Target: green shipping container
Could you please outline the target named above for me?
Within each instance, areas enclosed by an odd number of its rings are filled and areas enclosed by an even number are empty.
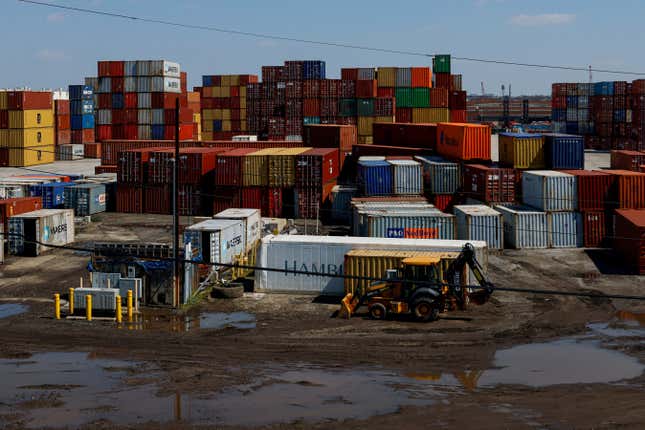
[[[409,108],[413,107],[413,95],[412,88],[404,88],[400,87],[395,89],[396,107],[399,108]]]
[[[357,108],[358,116],[374,116],[374,100],[372,99],[359,99],[357,102]]]
[[[451,55],[436,55],[433,59],[433,73],[451,73]]]
[[[356,99],[340,99],[339,104],[339,116],[346,117],[357,116],[357,104]]]
[[[429,88],[412,88],[412,108],[421,108],[430,107],[430,92]]]

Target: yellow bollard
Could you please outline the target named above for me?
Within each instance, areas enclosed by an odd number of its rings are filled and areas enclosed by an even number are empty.
[[[127,313],[129,322],[132,322],[133,310],[133,297],[132,290],[127,291]]]
[[[69,288],[69,314],[72,315],[73,315],[74,311],[74,288]]]
[[[90,295],[86,295],[86,315],[87,321],[92,321],[92,296]]]
[[[123,322],[122,321],[122,307],[121,298],[118,294],[116,297],[116,321],[119,323]]]
[[[60,319],[60,294],[54,294],[55,310],[55,319]]]

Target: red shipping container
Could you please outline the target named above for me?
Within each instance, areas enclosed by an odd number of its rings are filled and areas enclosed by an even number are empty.
[[[609,173],[615,176],[615,180],[612,188],[612,192],[611,196],[612,200],[609,204],[611,208],[626,209],[638,209],[645,208],[645,173],[635,172],[623,170],[604,170],[603,172]]]
[[[99,143],[85,143],[84,146],[84,157],[87,158],[96,159],[100,159],[101,157],[101,144]]]
[[[374,101],[374,116],[387,116],[391,117],[395,116],[395,98],[375,98]]]
[[[467,121],[467,111],[465,110],[451,110],[450,113],[450,122],[462,123],[466,123]]]
[[[285,84],[285,95],[287,99],[301,99],[303,96],[303,81],[292,81]]]
[[[379,87],[377,89],[377,97],[395,97],[395,89],[393,88]]]
[[[99,142],[103,142],[103,141],[112,139],[112,127],[109,125],[98,125],[96,128],[97,135],[98,135],[97,139]]]
[[[373,123],[373,143],[377,145],[408,147],[436,149],[437,128],[436,124],[410,124],[398,123]]]
[[[112,77],[111,80],[111,90],[112,94],[123,93],[124,93],[125,89],[125,82],[123,77]]]
[[[112,94],[110,93],[101,93],[99,94],[98,95],[98,109],[111,109],[112,105]]]
[[[144,213],[153,214],[172,214],[172,197],[170,185],[153,185],[147,184],[143,186],[144,194]]]
[[[466,91],[451,91],[449,94],[449,108],[452,110],[465,110],[467,106],[467,95]]]
[[[51,92],[43,91],[9,91],[7,94],[7,110],[36,110],[40,109],[44,110],[53,108],[53,96]]]
[[[305,147],[328,148],[338,148],[341,165],[344,158],[344,155],[352,151],[352,146],[357,143],[357,131],[355,126],[347,125],[306,125],[304,128],[303,142]]]
[[[326,98],[328,99],[320,99],[320,109],[321,117],[336,117],[338,114],[338,99]],[[335,124],[335,121],[332,121],[331,124]]]
[[[187,72],[182,72],[184,71],[180,72],[180,90],[182,93],[186,93],[187,91]]]
[[[175,108],[176,100],[179,99],[180,101],[180,107],[187,107],[187,98],[182,98],[181,94],[175,93],[164,93],[156,92],[151,94],[151,103],[152,109],[168,109]]]
[[[116,211],[123,213],[143,213],[144,206],[143,197],[143,189],[141,185],[133,185],[121,183],[117,183],[117,193]]]
[[[180,124],[192,124],[193,120],[193,111],[187,108],[180,108],[179,113],[179,119]],[[164,109],[164,121],[166,125],[170,125],[175,124],[176,118],[174,107],[173,109]]]
[[[403,147],[368,144],[359,144],[353,146],[352,157],[355,160],[362,156],[391,156],[412,157],[416,155],[433,155],[435,154],[433,150],[426,148]]]
[[[320,98],[320,80],[307,80],[302,83],[302,98]]]
[[[486,125],[451,123],[439,123],[437,127],[437,151],[439,154],[454,160],[491,160],[491,131],[490,127]]]
[[[356,98],[373,98],[377,97],[378,90],[377,84],[377,80],[360,80],[356,82]]]
[[[604,211],[592,211],[588,212],[582,212],[583,234],[583,247],[588,248],[597,248],[604,245],[606,238],[606,219]]]
[[[246,208],[253,209],[257,209],[261,210],[263,206],[263,187],[243,187],[241,191],[241,207]]]
[[[432,88],[429,90],[430,98],[430,107],[435,108],[449,108],[449,91],[444,88]]]
[[[70,101],[68,100],[54,100],[55,108],[55,114],[58,115],[70,115]]]
[[[476,164],[467,164],[463,166],[463,192],[465,196],[488,203],[513,203],[516,199],[515,185],[516,183],[516,174],[514,169],[490,167]]]
[[[135,149],[118,152],[117,169],[117,178],[118,182],[139,184],[143,183],[147,180],[148,164],[151,154],[164,148],[146,148],[142,149]]]
[[[396,122],[399,123],[412,123],[412,109],[410,108],[397,108],[395,118],[396,116]]]
[[[352,80],[342,80],[340,84],[340,92],[339,94],[340,98],[355,98],[356,96],[356,81]]]
[[[203,201],[207,200],[211,200],[210,196],[203,195],[199,185],[185,184],[180,184],[178,187],[178,206],[179,214],[183,216],[198,216],[204,214],[202,206]],[[212,208],[212,201],[208,206]],[[213,214],[205,214],[205,215],[209,216]]]
[[[562,172],[576,176],[578,203],[577,211],[599,211],[604,210],[612,199],[611,192],[615,181],[615,177],[603,171],[575,170],[559,170]]]
[[[60,145],[69,144],[71,143],[71,130],[58,130],[56,133],[56,145]]]
[[[93,128],[91,129],[84,129],[83,132],[83,143],[93,143],[96,141],[95,136],[95,129]]]
[[[241,204],[241,189],[238,187],[216,187],[213,194],[213,213],[215,214],[230,208],[239,208]]]
[[[229,152],[234,148],[194,148],[180,148],[179,175],[179,182],[183,184],[192,184],[196,185],[204,182],[204,179],[208,179],[211,185],[214,179],[212,175],[217,167],[217,155]]]
[[[123,61],[110,61],[109,64],[109,76],[114,77],[123,77],[124,75],[124,68],[125,62]],[[114,86],[112,88],[114,89]]]
[[[138,105],[138,93],[125,93],[124,98],[124,104],[126,109],[137,109]],[[99,99],[100,97],[102,95],[99,95]]]
[[[310,117],[316,117],[320,116],[320,104],[319,99],[303,99],[303,115]]]
[[[262,215],[268,217],[281,217],[283,210],[283,193],[281,188],[265,188],[263,198],[263,207],[261,211]]]
[[[315,148],[296,156],[295,162],[296,172],[296,186],[301,188],[310,187],[316,187],[320,188],[321,184],[325,184],[330,181],[337,178],[340,173],[339,160],[339,150],[336,148]]]
[[[636,95],[645,95],[645,79],[637,79],[639,80],[634,80],[632,83],[631,94]]]
[[[552,95],[555,97],[564,96],[568,95],[566,93],[566,84],[562,83],[553,83],[552,86]]]
[[[258,151],[260,148],[241,148],[219,154],[217,158],[217,166],[215,170],[215,184],[218,185],[233,186],[240,187],[243,183],[244,157],[248,154]]]
[[[430,67],[411,67],[411,79],[413,88],[432,88],[432,73]]]
[[[111,76],[110,71],[110,61],[98,61],[98,77],[107,77]]]
[[[193,127],[192,122],[188,124],[180,124],[179,129],[179,140],[181,141],[193,139]],[[165,125],[165,132],[164,136],[165,140],[175,140],[176,138],[175,132],[176,128],[175,125]]]
[[[91,143],[95,142],[94,133],[94,129],[86,129],[82,130],[71,130],[71,144],[78,144]]]
[[[125,109],[124,112],[124,116],[125,124],[133,125],[137,125],[138,123],[138,110],[136,109]]]
[[[342,68],[341,71],[341,79],[344,80],[357,81],[358,79],[359,69],[357,68]]]
[[[117,173],[117,166],[113,165],[99,165],[101,166],[96,166],[94,170],[95,174],[110,173]]]
[[[113,108],[111,116],[112,115],[111,119],[112,125],[125,125],[126,123],[126,113],[125,109],[114,109]]]
[[[636,171],[636,172],[640,171],[640,166],[645,164],[645,153],[637,151],[625,150],[611,150],[611,168],[614,169]]]
[[[333,188],[337,183],[336,179],[315,187],[297,187],[295,190],[297,202],[297,217],[303,219],[318,219],[325,218],[329,211],[328,207],[329,197]]]
[[[151,152],[148,161],[147,177],[146,179],[148,184],[165,184],[172,183],[173,172],[172,168],[173,168],[174,149],[170,148],[163,148]]]
[[[434,194],[429,197],[430,202],[438,209],[443,212],[451,212],[453,207],[459,203],[458,199],[456,194]]]
[[[60,131],[61,130],[69,130],[70,128],[70,115],[65,115],[61,114],[56,116],[56,129]]]
[[[615,237],[612,246],[633,273],[641,275],[645,275],[645,211],[641,210],[616,210],[614,219],[615,231]]]
[[[8,231],[8,219],[13,216],[37,210],[42,209],[42,197],[22,197],[20,198],[4,199],[0,201],[0,226],[3,225],[5,235]],[[0,246],[4,246],[2,241],[0,242]]]
[[[8,119],[9,115],[8,110],[4,109],[1,109],[0,112],[0,129],[7,129],[8,127]]]
[[[434,74],[435,78],[435,85],[433,85],[437,88],[443,88],[448,90],[451,88],[452,82],[452,77],[450,73],[436,73]]]
[[[129,124],[124,126],[124,130],[126,138],[126,139],[130,140],[134,140],[138,139],[138,125],[134,124]]]

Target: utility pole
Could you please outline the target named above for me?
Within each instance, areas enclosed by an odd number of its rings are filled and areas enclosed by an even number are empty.
[[[178,96],[175,103],[175,149],[174,153],[172,198],[173,206],[173,293],[173,304],[176,309],[181,305],[180,293],[180,262],[179,257],[180,253],[179,246],[179,224],[178,191],[179,169],[179,138],[180,100]]]

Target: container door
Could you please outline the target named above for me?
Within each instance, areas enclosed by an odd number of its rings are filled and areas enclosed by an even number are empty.
[[[39,252],[39,245],[36,243],[32,243],[35,241],[40,241],[41,239],[40,235],[37,232],[38,225],[40,224],[38,219],[25,219],[22,224],[24,230],[22,233],[24,236],[24,240],[33,242],[24,242],[24,254],[30,256],[38,256]]]
[[[222,257],[221,253],[220,240],[221,239],[220,232],[214,232],[210,234],[210,251],[211,257],[210,261],[213,263],[220,263]],[[219,269],[221,268],[216,266],[215,269]]]

